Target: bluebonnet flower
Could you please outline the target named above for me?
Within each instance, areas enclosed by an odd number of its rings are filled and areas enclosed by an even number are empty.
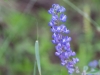
[[[89,65],[91,68],[96,68],[98,65],[98,61],[96,60],[94,60],[90,62]]]
[[[49,25],[51,28],[51,32],[54,34],[52,36],[53,40],[52,41],[56,46],[55,45],[56,50],[55,55],[57,55],[61,60],[61,64],[67,68],[68,69],[68,73],[72,74],[75,70],[75,64],[80,60],[77,58],[72,57],[76,55],[76,53],[75,52],[71,50],[70,45],[71,37],[69,37],[66,35],[70,32],[64,24],[61,23],[66,22],[67,17],[68,16],[64,15],[64,13],[66,10],[64,7],[57,4],[53,4],[52,7],[52,9],[51,7],[49,11],[48,9],[49,14],[53,15],[52,16],[50,23],[49,21]]]

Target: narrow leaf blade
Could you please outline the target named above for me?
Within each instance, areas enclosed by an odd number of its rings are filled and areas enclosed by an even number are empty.
[[[39,44],[38,40],[36,40],[35,45],[35,54],[37,65],[39,73],[41,75],[41,69],[40,62],[39,49]]]

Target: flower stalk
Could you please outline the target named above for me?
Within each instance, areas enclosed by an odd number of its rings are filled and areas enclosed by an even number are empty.
[[[67,17],[64,13],[66,10],[64,7],[57,4],[53,4],[52,7],[52,9],[51,7],[49,11],[48,9],[49,14],[53,15],[52,16],[50,23],[49,21],[49,25],[51,28],[51,32],[53,33],[52,37],[53,39],[52,40],[53,44],[57,45],[55,47],[56,50],[55,55],[56,55],[60,58],[61,62],[61,64],[67,68],[69,74],[72,74],[76,69],[75,64],[80,60],[78,58],[74,58],[74,57],[76,54],[70,47],[70,45],[71,37],[70,37],[66,35],[70,32],[67,28],[63,23],[66,22],[67,18]]]

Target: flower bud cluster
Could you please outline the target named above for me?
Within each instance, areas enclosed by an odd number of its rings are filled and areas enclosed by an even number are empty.
[[[49,11],[48,9],[49,14],[53,15],[52,16],[50,23],[49,21],[49,25],[51,28],[51,32],[54,34],[52,36],[53,40],[52,41],[56,46],[55,45],[56,50],[55,55],[56,55],[61,59],[61,63],[64,67],[65,65],[68,70],[68,73],[72,74],[75,70],[75,64],[80,60],[78,58],[74,58],[74,56],[77,54],[75,52],[71,50],[70,45],[71,37],[69,37],[66,35],[70,32],[69,31],[65,25],[61,23],[66,22],[67,17],[64,13],[66,10],[64,7],[57,4],[53,4],[52,7],[52,9],[51,7]]]

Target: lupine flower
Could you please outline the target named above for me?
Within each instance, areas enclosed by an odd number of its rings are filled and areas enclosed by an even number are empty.
[[[66,10],[64,7],[57,4],[53,4],[52,7],[52,9],[51,7],[49,11],[48,9],[49,14],[53,15],[52,16],[50,23],[49,21],[49,25],[51,28],[51,32],[53,33],[52,38],[53,38],[52,41],[56,46],[55,47],[56,50],[55,55],[56,55],[60,58],[61,62],[61,64],[67,68],[68,69],[68,73],[72,74],[75,70],[75,64],[80,60],[78,58],[74,58],[74,56],[77,54],[75,52],[71,50],[70,45],[71,37],[69,37],[66,35],[70,32],[64,24],[61,23],[66,22],[67,17],[64,13]]]
[[[90,62],[89,65],[91,68],[96,68],[98,65],[98,61],[96,60],[94,60]]]

